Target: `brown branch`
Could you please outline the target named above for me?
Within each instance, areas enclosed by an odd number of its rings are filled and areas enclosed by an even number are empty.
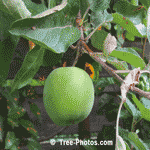
[[[102,66],[106,71],[120,82],[123,82],[123,80],[120,76],[115,73],[115,70],[114,70],[103,62],[98,56],[94,56],[89,47],[87,45],[85,46],[86,43],[83,41],[82,40],[82,44],[84,48],[83,49],[84,52],[89,54],[89,55],[94,57],[95,61],[96,61],[102,65]],[[150,92],[146,92],[136,87],[133,87],[132,90],[133,91],[139,94],[140,95],[145,97],[149,99],[150,101]],[[86,48],[88,47],[88,51]]]

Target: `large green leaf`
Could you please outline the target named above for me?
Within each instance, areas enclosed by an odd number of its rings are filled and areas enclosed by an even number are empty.
[[[14,29],[10,31],[12,34],[26,38],[31,41],[37,45],[39,45],[43,48],[49,49],[50,50],[56,53],[59,53],[66,52],[68,47],[74,43],[79,39],[81,34],[79,30],[77,28],[73,27],[56,27],[52,28],[44,28],[38,29],[38,28],[34,31],[31,29],[27,29],[18,31],[20,30],[18,29]]]
[[[140,67],[142,71],[143,68],[144,70],[145,65],[146,65],[144,61],[140,56],[134,49],[130,48],[118,48],[120,49],[116,49],[111,52],[110,55],[111,56],[118,58],[129,63],[135,67],[138,68],[136,67]]]
[[[87,4],[86,1],[80,0],[74,0],[76,1],[68,0],[67,3],[66,7],[61,10],[54,13],[41,18],[29,18],[16,21],[12,26],[11,31],[10,29],[11,34],[24,37],[30,40],[36,44],[38,45],[38,44],[42,46],[47,49],[48,49],[57,53],[65,52],[70,45],[74,43],[79,39],[81,35],[80,31],[76,28],[74,28],[75,24],[75,19],[80,8],[81,10],[81,14],[84,14],[88,6],[88,2]],[[34,26],[33,30],[30,28]]]
[[[14,81],[12,85],[12,89],[11,93],[12,92],[16,89],[19,89],[25,86],[29,83],[30,83],[32,79],[35,75],[39,69],[43,62],[44,50],[44,49],[38,47],[40,46],[36,46],[35,48],[28,52],[20,69],[17,73],[15,77]]]

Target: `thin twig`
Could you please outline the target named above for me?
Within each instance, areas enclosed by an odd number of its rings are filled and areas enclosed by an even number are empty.
[[[78,60],[78,58],[82,55],[81,51],[82,53],[81,49],[82,49],[81,45],[81,41],[84,40],[83,26],[84,25],[80,25],[80,20],[79,23],[76,21],[76,27],[80,30],[81,34],[81,37],[79,41],[78,42],[76,48],[77,46],[77,52],[75,60],[72,66],[75,66]],[[80,9],[77,15],[76,19],[81,20],[81,12]]]
[[[90,8],[90,5],[85,12],[85,14],[84,14],[82,19],[84,20],[84,19],[88,12]]]
[[[119,129],[119,118],[121,110],[122,107],[124,102],[122,101],[121,100],[121,104],[120,104],[117,116],[116,125],[116,146],[117,150],[118,150],[118,143]]]
[[[80,50],[81,52],[81,41],[79,40],[77,44],[77,52],[76,57],[72,66],[75,66],[78,60],[81,55]]]
[[[121,77],[117,75],[113,69],[105,64],[98,56],[93,56],[96,61],[101,64],[104,69],[111,75],[115,78],[120,82],[123,82],[123,79]],[[136,93],[137,93],[141,96],[143,96],[149,99],[150,101],[150,92],[146,92],[136,87],[133,87],[132,90],[133,91]],[[91,56],[94,54],[91,52],[89,52],[85,49],[87,48],[85,47],[83,49],[84,52],[89,54]],[[93,50],[90,50],[89,46],[88,48],[89,50],[91,51]],[[82,43],[84,42],[83,40]]]
[[[105,22],[103,22],[97,26],[88,36],[88,37],[85,38],[85,42],[88,41],[88,40],[94,33],[98,28],[100,26]]]

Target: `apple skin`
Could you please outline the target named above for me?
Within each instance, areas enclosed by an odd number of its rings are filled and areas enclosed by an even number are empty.
[[[83,70],[77,67],[61,67],[52,71],[47,78],[45,84],[43,94],[43,100],[45,108],[49,116],[56,125],[61,126],[69,126],[73,124],[77,124],[85,119],[90,113],[93,107],[94,101],[94,86],[92,80],[87,73]]]

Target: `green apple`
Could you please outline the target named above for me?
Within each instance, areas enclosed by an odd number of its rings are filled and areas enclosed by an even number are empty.
[[[94,102],[94,86],[92,80],[87,73],[83,70],[77,67],[61,67],[52,71],[47,78],[45,82],[44,90],[43,95],[43,100],[45,108],[49,116],[56,125],[63,126],[68,126],[73,124],[77,124],[85,119],[90,113],[92,109]]]

